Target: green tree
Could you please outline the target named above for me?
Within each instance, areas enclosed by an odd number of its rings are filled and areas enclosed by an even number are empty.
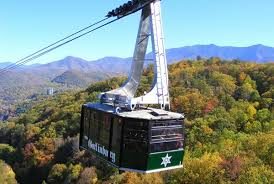
[[[195,183],[199,184],[206,183],[219,183],[223,182],[223,180],[224,170],[220,168],[220,165],[222,161],[221,157],[217,153],[213,154],[206,153],[200,158],[193,158],[187,157],[185,160],[185,164],[184,169],[182,169],[169,176],[167,184],[168,183],[172,184],[183,183]]]
[[[209,79],[210,84],[212,84],[215,88],[215,93],[217,94],[221,94],[223,93],[231,95],[233,94],[236,88],[235,79],[229,75],[221,73],[217,71],[214,71],[211,75]]]
[[[4,161],[0,160],[0,183],[3,184],[16,184],[17,182],[15,178],[15,174],[10,166],[5,163]]]
[[[67,166],[64,164],[55,164],[52,168],[49,174],[47,181],[50,184],[57,184],[64,183],[65,180],[67,176]]]
[[[187,94],[180,96],[179,96],[174,100],[175,102],[175,107],[176,111],[182,112],[186,113],[188,118],[192,119],[196,117],[198,117],[202,115],[202,111],[204,108],[206,104],[206,100],[204,96],[199,93],[197,90],[190,92]]]
[[[68,183],[75,183],[78,179],[83,169],[83,167],[79,164],[74,165],[70,164],[68,168],[68,175],[67,179]]]
[[[1,159],[8,163],[8,164],[12,164],[16,159],[16,149],[11,146],[7,144],[0,144],[0,159]]]
[[[240,175],[238,181],[237,179],[237,183],[242,184],[250,183],[259,184],[269,184],[274,183],[274,172],[271,170],[272,169],[266,166],[262,165],[261,166],[257,166],[248,168],[247,171],[245,171]]]

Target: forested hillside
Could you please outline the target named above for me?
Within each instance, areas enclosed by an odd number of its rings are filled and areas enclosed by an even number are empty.
[[[63,71],[62,69],[58,70],[50,69],[41,70],[35,69],[24,69],[27,71],[23,71],[15,70],[17,71],[8,72],[4,75],[0,75],[0,120],[4,120],[8,117],[13,117],[18,115],[18,112],[16,106],[20,105],[20,104],[35,100],[37,98],[47,97],[47,90],[53,87],[54,93],[61,93],[65,91],[74,90],[78,90],[86,88],[90,83],[95,82],[106,79],[107,77],[112,76],[112,74],[106,75],[100,71],[96,72],[96,71],[86,73],[81,71],[73,70]]]
[[[92,61],[88,61],[78,57],[68,56],[63,59],[45,64],[24,65],[17,69],[6,73],[5,75],[1,76],[0,85],[0,120],[4,120],[8,117],[17,115],[15,106],[25,101],[32,100],[32,96],[41,96],[45,95],[48,88],[54,88],[55,92],[59,93],[73,89],[85,88],[92,82],[104,80],[110,77],[127,74],[130,69],[132,58],[106,57]],[[252,61],[259,63],[269,63],[274,61],[274,48],[262,45],[254,45],[246,47],[220,46],[212,44],[208,45],[196,45],[170,49],[166,50],[167,59],[168,65],[184,59],[196,59],[197,57],[208,58],[215,56],[223,59],[232,60],[237,58],[242,60],[242,62]],[[146,66],[151,63],[151,58],[153,58],[153,53],[151,52],[146,55],[145,67]],[[0,68],[4,68],[12,63],[5,62],[0,64]]]
[[[81,104],[96,100],[99,92],[115,88],[122,84],[125,78],[114,78],[93,84],[84,91],[69,93],[69,92],[54,96],[36,105],[29,111],[15,119],[0,123],[0,159],[5,161],[13,170],[19,183],[46,183],[50,184],[69,183],[128,183],[132,184],[147,183],[229,183],[274,183],[274,108],[273,104],[274,94],[274,63],[261,64],[221,61],[218,57],[205,60],[183,61],[169,66],[171,103],[173,111],[185,113],[186,135],[186,153],[184,161],[184,168],[173,171],[145,175],[130,173],[119,174],[117,170],[102,163],[86,152],[78,150],[78,141]],[[139,93],[148,90],[153,77],[152,66],[145,70]],[[0,178],[6,175],[2,172]]]

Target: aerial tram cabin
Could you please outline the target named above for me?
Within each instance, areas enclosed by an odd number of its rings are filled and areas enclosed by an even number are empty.
[[[97,103],[83,104],[82,112],[80,142],[81,148],[86,149],[107,162],[123,171],[133,171],[147,173],[171,169],[182,167],[182,161],[184,154],[183,116],[180,114],[162,110],[150,108],[135,110],[137,111],[125,111],[118,114],[114,113],[111,105]]]
[[[179,168],[183,166],[184,146],[184,115],[169,111],[168,72],[163,37],[160,6],[160,0],[133,0],[109,12],[107,16],[121,18],[142,9],[142,12],[131,69],[128,79],[122,87],[100,94],[100,103],[90,103],[82,105],[80,133],[80,148],[88,151],[122,171],[131,171],[143,173],[149,173]],[[145,58],[148,42],[150,35],[154,54],[154,80],[150,91],[139,97],[135,97],[136,91],[139,85]],[[149,107],[149,105],[159,106],[159,109]]]

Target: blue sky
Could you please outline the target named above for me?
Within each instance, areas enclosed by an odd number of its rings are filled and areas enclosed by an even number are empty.
[[[162,9],[166,48],[173,48],[198,44],[214,44],[224,46],[247,46],[257,44],[262,44],[274,47],[274,0],[166,0],[162,0]],[[33,0],[3,0],[0,4],[0,62],[9,61],[13,62],[49,44],[94,22],[103,18],[108,11],[127,1],[123,0]],[[90,60],[94,60],[106,56],[128,57],[132,55],[137,32],[140,13],[130,16],[56,50],[34,61],[33,63],[44,63],[61,59],[67,56],[75,56]]]

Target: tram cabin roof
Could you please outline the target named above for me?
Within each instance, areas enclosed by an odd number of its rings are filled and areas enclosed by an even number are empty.
[[[129,111],[122,109],[118,114],[118,116],[128,118],[140,119],[151,120],[172,119],[180,119],[184,118],[184,115],[183,114],[167,111],[161,109],[151,108],[141,108],[133,111]],[[91,109],[93,109],[103,111],[108,113],[115,114],[113,105],[108,104],[94,103],[87,103],[89,104],[85,104],[85,106]]]

